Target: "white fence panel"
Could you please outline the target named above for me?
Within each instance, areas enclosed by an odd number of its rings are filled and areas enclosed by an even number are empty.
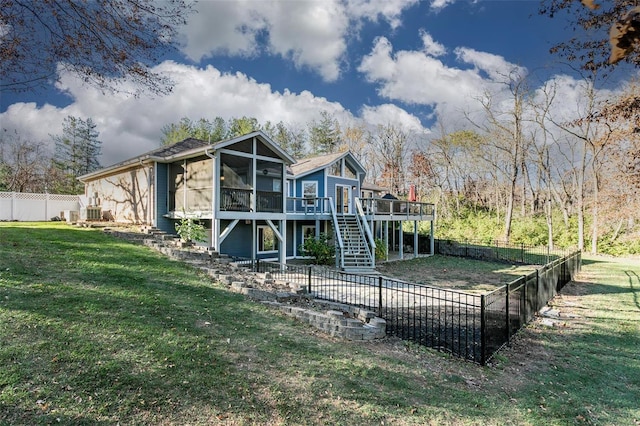
[[[48,194],[5,192],[0,192],[0,220],[11,221],[15,220],[20,221],[47,221],[55,216],[59,216],[62,211],[67,210],[80,211],[79,195]]]

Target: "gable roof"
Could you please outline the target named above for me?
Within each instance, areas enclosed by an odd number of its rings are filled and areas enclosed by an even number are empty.
[[[387,187],[382,187],[378,185],[371,183],[367,182],[363,182],[360,189],[365,190],[376,191],[378,192],[387,191]]]
[[[313,173],[326,167],[343,158],[348,157],[350,162],[357,168],[360,173],[365,174],[366,172],[363,167],[353,155],[350,151],[328,154],[302,159],[296,163],[291,165],[290,167],[294,178],[298,178]]]
[[[218,142],[213,144],[214,149],[221,149],[254,137],[258,138],[262,143],[266,145],[283,159],[284,159],[286,164],[291,164],[297,162],[294,158],[273,141],[264,133],[259,130],[247,134]]]
[[[137,156],[114,164],[81,176],[77,178],[83,182],[89,179],[106,174],[151,160],[154,161],[167,161],[178,156],[187,156],[192,153],[204,152],[206,148],[211,146],[205,141],[193,138],[188,138],[184,140],[170,145],[160,147]]]
[[[150,151],[143,155],[143,156],[147,155],[155,157],[168,157],[173,156],[195,149],[204,147],[210,145],[205,141],[193,138],[189,138],[182,141],[169,145],[160,147],[155,150]]]
[[[107,174],[148,161],[168,162],[200,155],[205,155],[207,151],[212,152],[218,149],[224,148],[239,142],[256,137],[284,160],[286,164],[294,163],[296,160],[276,144],[266,135],[260,131],[256,131],[251,133],[210,144],[206,141],[193,138],[188,138],[182,141],[166,146],[163,146],[134,157],[79,177],[78,178],[81,182]]]

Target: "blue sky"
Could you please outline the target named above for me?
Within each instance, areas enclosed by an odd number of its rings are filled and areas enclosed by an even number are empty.
[[[64,74],[45,92],[19,94],[3,93],[0,102],[0,126],[9,131],[16,130],[23,138],[50,141],[50,134],[60,133],[63,118],[69,115],[91,118],[97,123],[103,145],[102,165],[107,165],[158,147],[162,126],[186,116],[195,120],[201,118],[253,116],[260,121],[285,122],[301,128],[327,110],[344,125],[363,123],[368,126],[393,123],[427,137],[436,133],[436,121],[446,122],[450,132],[464,126],[464,112],[478,108],[476,98],[487,91],[500,93],[504,76],[514,69],[530,76],[534,86],[551,80],[562,81],[567,90],[573,89],[576,77],[549,52],[549,46],[570,36],[562,17],[551,19],[537,15],[539,1],[399,0],[345,0],[225,1],[201,0],[180,37],[181,49],[155,68],[172,76],[176,84],[171,95],[153,98],[145,95],[135,98],[117,94],[105,94],[84,85],[72,75]]]

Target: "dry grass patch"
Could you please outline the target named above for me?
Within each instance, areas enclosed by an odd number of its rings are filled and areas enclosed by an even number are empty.
[[[520,276],[528,274],[535,270],[535,266],[525,265],[516,265],[437,255],[429,257],[422,257],[404,261],[396,261],[379,264],[376,269],[385,276],[396,279],[413,283],[472,292],[488,292],[508,283]]]

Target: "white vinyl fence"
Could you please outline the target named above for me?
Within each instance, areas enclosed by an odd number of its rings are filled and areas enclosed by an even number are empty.
[[[0,192],[0,220],[7,221],[47,221],[56,216],[60,216],[61,212],[67,210],[76,211],[80,211],[80,201],[78,195],[47,194],[31,193],[5,192]]]

